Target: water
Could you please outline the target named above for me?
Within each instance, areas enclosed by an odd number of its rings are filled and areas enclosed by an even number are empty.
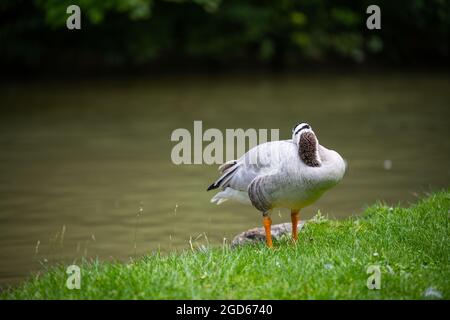
[[[189,239],[205,233],[210,243],[218,245],[242,231],[261,224],[261,217],[255,209],[232,202],[217,206],[208,203],[213,194],[204,190],[217,176],[217,165],[173,165],[169,156],[175,143],[170,141],[171,132],[177,128],[193,129],[193,120],[203,120],[203,128],[279,128],[281,139],[288,138],[293,125],[300,121],[308,121],[317,133],[320,143],[341,153],[348,161],[349,169],[342,183],[328,193],[314,205],[301,211],[302,219],[310,218],[320,209],[323,214],[338,218],[359,214],[364,207],[379,200],[392,204],[407,204],[427,192],[449,186],[450,170],[449,116],[450,84],[448,75],[412,74],[348,75],[269,76],[204,76],[76,81],[46,81],[0,85],[0,286],[15,284],[29,275],[57,262],[77,262],[83,257],[98,257],[104,260],[124,260],[156,250],[189,249]],[[273,215],[274,223],[289,221],[289,212],[276,210]],[[196,242],[207,242],[203,235]]]

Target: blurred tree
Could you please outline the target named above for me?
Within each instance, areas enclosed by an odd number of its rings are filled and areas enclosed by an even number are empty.
[[[450,0],[422,0],[376,1],[381,8],[382,30],[368,30],[365,26],[367,6],[373,1],[338,0],[334,1],[318,0],[279,0],[275,1],[261,0],[36,0],[1,0],[0,5],[0,63],[5,67],[58,68],[62,66],[105,67],[136,67],[159,64],[169,65],[214,63],[220,65],[299,65],[307,63],[351,63],[380,62],[414,64],[422,64],[445,62],[449,54],[448,44],[450,21]],[[69,32],[65,27],[66,9],[71,4],[80,5],[82,12],[82,30]]]

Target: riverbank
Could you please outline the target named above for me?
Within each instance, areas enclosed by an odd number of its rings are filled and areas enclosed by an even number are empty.
[[[227,246],[209,248],[199,251],[188,251],[166,255],[152,254],[127,264],[122,263],[82,262],[81,267],[81,288],[72,290],[66,288],[66,265],[52,268],[40,276],[35,276],[18,287],[0,293],[0,299],[442,299],[450,299],[450,227],[449,223],[450,205],[450,190],[433,193],[408,208],[387,206],[379,204],[368,207],[360,217],[353,217],[343,220],[330,220],[319,215],[307,223],[299,235],[299,242],[294,246],[287,237],[275,243],[275,249],[271,250],[262,245],[249,245],[232,249]],[[368,290],[367,280],[375,272],[367,273],[368,266],[374,266],[381,271],[380,289]]]

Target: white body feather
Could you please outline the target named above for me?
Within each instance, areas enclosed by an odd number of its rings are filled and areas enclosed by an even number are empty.
[[[284,207],[292,209],[300,209],[314,202],[326,191],[338,183],[343,177],[346,167],[345,161],[338,153],[319,145],[318,150],[318,157],[322,164],[317,167],[308,166],[300,159],[297,144],[291,140],[284,140],[264,143],[253,148],[235,162],[229,162],[222,167],[224,173],[221,185],[223,189],[212,198],[211,202],[219,204],[229,199],[251,204],[247,190],[250,184],[255,178],[264,177],[264,192],[269,197],[273,207]]]

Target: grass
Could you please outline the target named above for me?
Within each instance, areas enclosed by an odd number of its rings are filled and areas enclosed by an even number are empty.
[[[67,277],[64,265],[49,269],[45,274],[31,278],[19,287],[9,289],[0,294],[0,299],[409,299],[450,298],[450,231],[449,227],[450,209],[450,190],[434,193],[409,208],[393,207],[377,204],[366,209],[362,216],[339,221],[331,220],[318,216],[301,231],[297,245],[292,245],[288,238],[275,242],[275,250],[268,249],[263,245],[249,245],[234,250],[224,246],[194,252],[188,251],[165,255],[154,253],[127,264],[119,263],[86,262],[81,263],[81,290],[68,290],[65,285]],[[381,290],[369,290],[366,285],[368,276],[367,269],[369,265],[378,265],[381,271]]]

